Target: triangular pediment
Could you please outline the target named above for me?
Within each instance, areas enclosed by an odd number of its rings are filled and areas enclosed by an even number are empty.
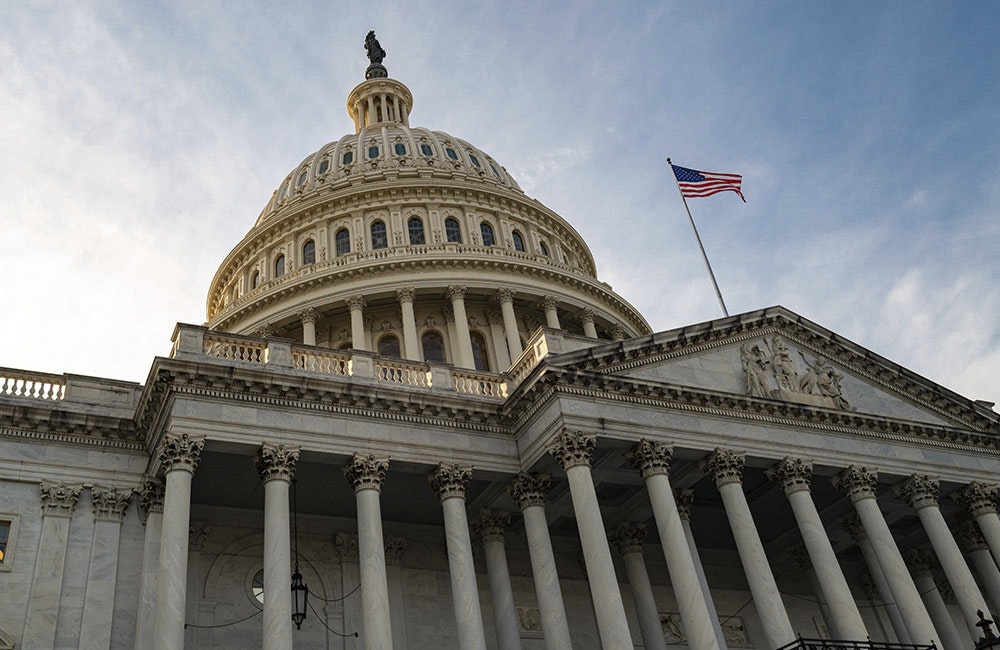
[[[970,401],[778,306],[773,308],[563,355],[556,365],[674,386],[678,386],[753,399],[773,400],[789,404],[937,426],[1000,432],[1000,417],[985,406]]]

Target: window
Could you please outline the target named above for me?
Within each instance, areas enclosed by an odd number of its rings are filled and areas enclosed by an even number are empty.
[[[445,221],[446,241],[452,243],[462,243],[461,230],[458,220],[451,218],[447,218]]]
[[[549,253],[547,248],[544,242],[539,242],[539,250],[541,255],[548,257]]]
[[[425,240],[424,227],[421,219],[416,217],[408,219],[408,228],[410,244],[413,245],[422,245],[426,243]]]
[[[482,222],[481,225],[482,245],[487,246],[491,246],[495,245],[495,240],[494,231],[491,225],[486,222]]]
[[[307,178],[307,172],[303,171],[300,175],[297,181],[296,186],[300,186],[304,184]]]
[[[512,233],[513,244],[516,251],[525,252],[524,242],[522,237],[519,232],[515,230]]]
[[[421,153],[425,156],[429,156],[427,157],[433,156],[433,148],[428,144],[421,144],[420,147]]]
[[[470,337],[472,345],[473,357],[476,370],[483,371],[489,371],[489,362],[485,339],[479,332],[471,332]]]
[[[396,154],[401,156],[406,154],[406,146],[401,143],[395,143],[394,150]]]
[[[316,259],[316,251],[315,242],[312,240],[307,240],[303,246],[303,264],[306,265],[315,263]]]
[[[11,521],[7,520],[0,520],[0,564],[5,564],[6,562],[7,548],[11,530]]]
[[[401,358],[399,339],[394,335],[385,335],[378,341],[378,355],[386,357],[397,358]]]
[[[351,164],[353,161],[353,151],[349,151],[344,153],[342,159],[342,164],[345,165]]]
[[[279,255],[276,259],[274,265],[274,274],[276,278],[284,275],[285,271],[285,259],[284,255]]]
[[[350,234],[347,228],[340,228],[335,235],[335,248],[337,257],[344,255],[350,252],[351,243]]]
[[[251,277],[251,288],[252,290],[257,288],[259,284],[260,275],[258,271],[254,271]]]
[[[470,161],[471,161],[474,166],[478,168],[482,166],[481,165],[479,161],[475,155],[469,154]]]
[[[381,221],[374,221],[371,226],[372,249],[374,250],[387,248],[388,244],[387,231],[385,223]]]
[[[495,167],[491,162],[490,167],[493,173],[497,178],[501,178],[500,174],[496,167]]]
[[[370,146],[368,149],[368,158],[373,159],[378,158],[380,154],[379,146]]]
[[[288,184],[287,183],[282,185],[281,190],[280,188],[278,199],[279,201],[284,199],[287,193],[288,188]]]
[[[424,360],[430,362],[446,362],[445,357],[444,342],[442,335],[436,331],[426,331],[422,337],[422,348]]]
[[[326,173],[329,169],[330,164],[328,159],[324,159],[320,164],[318,170],[318,174],[322,174]]]
[[[454,160],[458,160],[459,158],[457,152],[453,149],[447,146],[446,150],[446,154],[450,159]]]
[[[254,574],[251,583],[251,594],[260,604],[264,604],[264,576],[262,568]]]
[[[4,514],[0,516],[0,572],[10,572],[13,567],[12,561],[17,532],[18,520],[17,515],[9,514]]]

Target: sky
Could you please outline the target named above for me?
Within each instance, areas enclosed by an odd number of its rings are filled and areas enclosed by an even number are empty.
[[[569,221],[590,245],[602,279],[643,313],[656,332],[717,318],[722,314],[665,158],[691,168],[742,174],[746,204],[731,192],[688,202],[731,314],[781,305],[968,398],[1000,402],[1000,41],[1000,2],[707,2],[566,2],[412,0],[408,2],[0,2],[0,367],[144,381],[154,356],[167,356],[175,322],[204,323],[207,288],[217,266],[252,225],[279,182],[310,153],[354,130],[344,107],[347,93],[364,78],[364,35],[373,28],[387,54],[384,64],[415,95],[410,124],[448,132],[489,152],[536,198]]]

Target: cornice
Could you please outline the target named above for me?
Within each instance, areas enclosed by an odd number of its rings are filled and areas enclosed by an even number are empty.
[[[137,428],[131,419],[103,416],[72,411],[63,407],[64,402],[48,402],[43,405],[31,406],[0,404],[0,436],[57,443],[105,447],[126,450],[143,450]]]

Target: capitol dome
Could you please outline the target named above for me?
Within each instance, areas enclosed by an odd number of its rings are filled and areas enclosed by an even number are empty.
[[[211,283],[207,304],[208,327],[225,332],[287,338],[310,345],[339,349],[353,348],[412,360],[445,362],[471,369],[501,372],[521,355],[525,342],[540,325],[592,338],[621,339],[650,333],[649,325],[637,310],[597,278],[593,256],[583,239],[565,219],[528,196],[495,157],[449,133],[409,126],[412,94],[404,84],[388,77],[383,66],[372,64],[364,80],[348,96],[347,109],[356,131],[320,148],[289,172],[273,193],[252,228],[224,260]]]

